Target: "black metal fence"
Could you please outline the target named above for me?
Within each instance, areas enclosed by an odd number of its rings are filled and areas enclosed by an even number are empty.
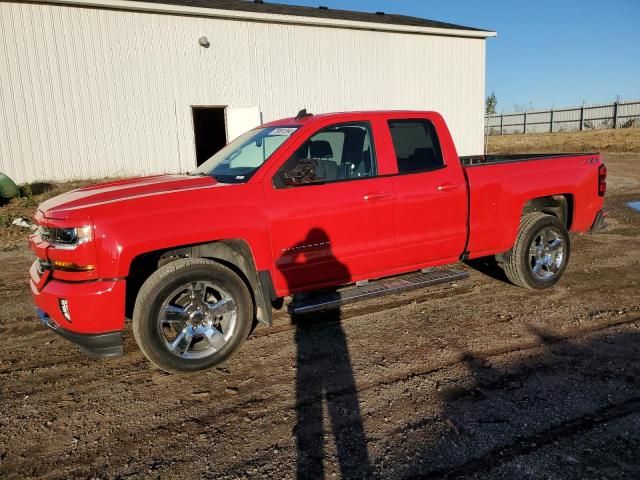
[[[571,131],[578,131],[594,129],[640,127],[640,99],[635,101],[615,102],[610,104],[590,105],[583,105],[578,107],[544,110],[517,112],[491,115],[485,118],[485,133],[489,135],[520,134]]]

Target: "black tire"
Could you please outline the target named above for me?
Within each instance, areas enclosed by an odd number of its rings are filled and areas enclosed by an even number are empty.
[[[544,289],[549,288],[556,284],[562,276],[568,263],[571,248],[569,235],[565,226],[557,217],[539,212],[532,212],[522,217],[514,246],[505,256],[505,260],[502,266],[507,277],[514,285],[529,289]],[[558,233],[563,242],[563,255],[560,265],[555,267],[557,271],[547,279],[540,278],[534,274],[530,249],[534,241],[540,233],[550,227]]]
[[[188,258],[174,261],[159,268],[143,284],[136,299],[133,316],[133,332],[138,345],[147,359],[160,369],[170,373],[186,373],[210,368],[227,360],[242,344],[249,334],[253,323],[253,304],[251,295],[244,281],[230,269],[212,260],[201,258]],[[229,292],[235,304],[236,312],[236,326],[232,335],[223,347],[203,358],[182,358],[171,351],[165,343],[158,328],[158,317],[162,304],[177,288],[198,281],[206,281],[215,283]]]

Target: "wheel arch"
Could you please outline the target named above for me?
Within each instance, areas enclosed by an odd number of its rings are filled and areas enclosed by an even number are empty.
[[[573,223],[574,211],[574,198],[573,194],[567,193],[555,194],[539,196],[525,200],[520,211],[520,215],[516,221],[514,220],[514,227],[511,244],[511,248],[515,242],[518,234],[518,230],[521,219],[528,214],[535,212],[539,212],[551,215],[557,217],[565,226],[569,232]],[[507,260],[509,253],[509,249],[500,253],[494,255],[497,261],[501,263]]]
[[[126,303],[126,315],[131,318],[136,299],[141,286],[154,271],[170,262],[183,258],[207,258],[219,262],[234,271],[247,285],[254,303],[255,320],[270,326],[272,322],[271,303],[274,299],[272,280],[269,271],[258,272],[250,246],[244,239],[226,239],[195,245],[178,246],[140,254],[132,260],[127,279]]]
[[[544,213],[557,217],[565,226],[569,231],[573,222],[574,202],[573,194],[564,193],[560,194],[542,196],[530,199],[524,203],[521,214],[521,218],[529,213],[538,211]]]

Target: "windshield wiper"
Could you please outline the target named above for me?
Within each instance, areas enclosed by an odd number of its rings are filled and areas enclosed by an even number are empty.
[[[206,176],[209,175],[203,172],[186,172],[186,175],[193,176]]]

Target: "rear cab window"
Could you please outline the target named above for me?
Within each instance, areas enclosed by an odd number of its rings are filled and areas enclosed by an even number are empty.
[[[400,119],[387,121],[393,143],[399,174],[423,172],[439,169],[445,166],[436,130],[432,122],[425,119]]]

